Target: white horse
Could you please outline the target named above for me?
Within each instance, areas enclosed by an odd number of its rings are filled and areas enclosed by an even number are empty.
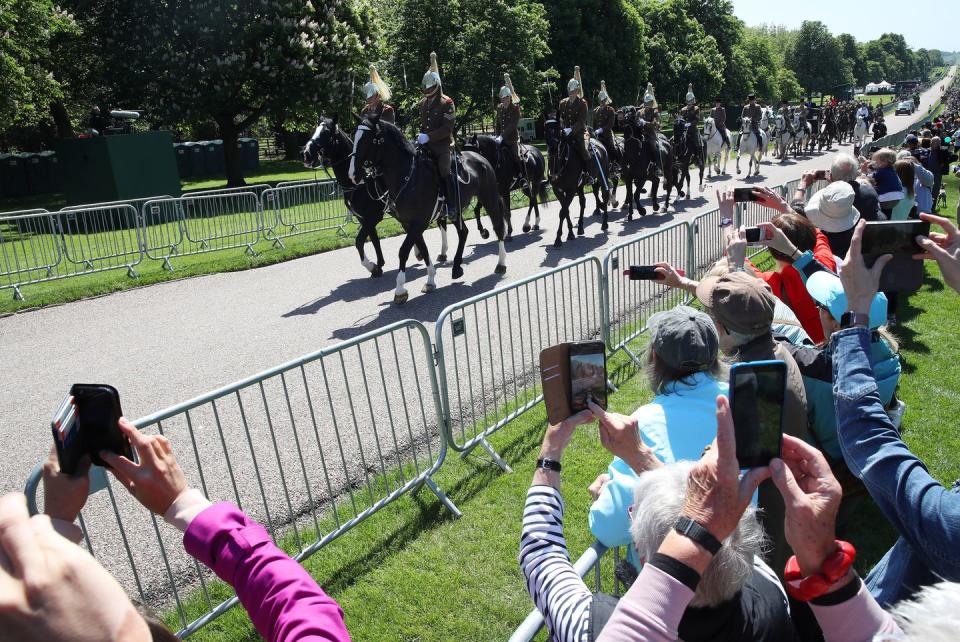
[[[789,152],[794,136],[791,132],[788,123],[787,117],[782,114],[777,114],[774,121],[773,137],[774,143],[774,155],[780,159],[781,163],[785,161]]]
[[[736,163],[736,173],[740,175],[740,158],[744,153],[749,155],[748,175],[750,175],[755,163],[756,168],[752,175],[759,175],[760,167],[763,151],[767,148],[768,138],[766,132],[759,130],[760,145],[757,144],[757,138],[752,130],[752,120],[748,117],[744,117],[742,120],[740,141],[738,151]]]
[[[703,133],[706,144],[706,160],[708,167],[708,178],[713,176],[714,171],[718,176],[727,173],[726,169],[729,156],[731,149],[729,142],[725,141],[716,124],[712,117],[707,117],[704,121],[704,126]],[[723,167],[721,172],[720,162],[721,154],[722,154]]]
[[[857,120],[853,134],[854,146],[855,150],[860,150],[864,143],[865,143],[869,128],[865,118],[861,116],[857,116]]]
[[[804,116],[799,112],[794,114],[793,120],[794,128],[795,157],[800,152],[806,152],[807,145],[810,143],[811,133],[810,125]]]
[[[759,122],[759,129],[766,134],[769,141],[770,135],[770,124],[773,119],[773,110],[769,107],[763,107],[761,111],[761,118]],[[765,144],[760,157],[765,157],[768,152],[767,147]]]

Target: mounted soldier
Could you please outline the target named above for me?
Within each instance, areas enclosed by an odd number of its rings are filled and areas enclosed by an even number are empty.
[[[781,101],[781,106],[779,111],[779,115],[782,116],[785,127],[792,137],[796,134],[793,125],[793,120],[789,100],[785,99]]]
[[[643,107],[640,112],[640,120],[644,134],[645,144],[650,152],[651,164],[651,175],[662,176],[660,152],[657,143],[659,133],[660,115],[652,83],[648,82],[643,101]]]
[[[745,117],[751,119],[751,132],[756,136],[758,148],[762,149],[763,145],[760,130],[760,123],[763,114],[761,106],[757,104],[755,94],[748,94],[748,103],[744,105],[741,115],[741,123]],[[745,133],[741,131],[741,138]]]
[[[362,119],[372,118],[395,124],[395,111],[393,107],[385,102],[391,98],[391,91],[380,76],[375,66],[372,63],[369,67],[369,81],[365,85],[366,103],[360,115]]]
[[[497,107],[495,126],[496,141],[505,148],[512,163],[512,171],[515,176],[525,168],[520,156],[520,145],[519,122],[521,117],[520,100],[513,87],[508,73],[503,74],[504,83],[499,92],[500,103]]]
[[[598,99],[600,103],[593,113],[593,119],[594,133],[607,149],[611,160],[615,161],[618,165],[622,164],[622,154],[616,143],[614,128],[617,116],[615,109],[611,104],[611,100],[606,88],[605,81],[602,80]]]
[[[427,147],[435,158],[439,189],[439,198],[441,202],[441,209],[445,208],[448,200],[448,181],[451,169],[451,153],[454,147],[455,105],[453,99],[442,93],[442,87],[435,53],[430,53],[431,63],[423,78],[423,97],[420,102],[420,132],[416,141],[418,145]]]
[[[686,95],[686,103],[680,112],[680,117],[687,123],[697,127],[700,119],[700,109],[695,97],[692,82],[688,86],[688,91]]]
[[[714,106],[710,113],[710,117],[713,118],[716,127],[721,136],[724,143],[730,148],[730,142],[729,135],[726,124],[726,119],[727,117],[725,109],[720,98],[716,97],[714,101]]]
[[[568,96],[561,101],[559,107],[560,123],[564,134],[569,140],[580,156],[585,166],[589,166],[591,159],[587,147],[589,135],[586,128],[588,105],[584,98],[580,73],[580,66],[575,66],[574,77],[570,79],[567,86]]]

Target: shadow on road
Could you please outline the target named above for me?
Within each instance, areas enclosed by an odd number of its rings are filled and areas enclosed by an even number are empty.
[[[546,246],[543,261],[539,264],[543,267],[555,267],[565,260],[575,260],[588,255],[592,251],[606,244],[611,233],[609,229],[605,232],[601,231],[598,225],[586,227],[584,236],[578,236],[574,240],[566,241],[568,233],[564,232],[562,248],[555,248],[552,243]]]

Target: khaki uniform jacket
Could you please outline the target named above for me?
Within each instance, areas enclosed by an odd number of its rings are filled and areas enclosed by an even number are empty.
[[[758,128],[762,117],[762,109],[759,104],[750,105],[748,102],[743,108],[741,118],[751,118],[753,126]]]
[[[504,142],[515,143],[519,141],[520,137],[518,128],[521,115],[520,106],[512,103],[506,106],[502,104],[497,106],[495,126],[495,133],[503,138]]]
[[[560,103],[559,108],[559,112],[562,128],[570,128],[573,133],[584,132],[586,129],[586,123],[588,106],[585,100],[578,96],[574,98],[566,97]]]
[[[715,124],[717,128],[725,130],[726,128],[726,112],[724,106],[715,107],[711,110],[710,115],[714,120]]]
[[[652,107],[643,107],[640,112],[640,116],[646,123],[645,128],[648,133],[655,133],[660,121],[659,111]]]
[[[688,123],[697,124],[699,120],[700,109],[699,106],[693,105],[685,105],[680,112],[680,116]]]
[[[452,99],[445,95],[439,93],[433,96],[425,97],[420,101],[420,114],[421,122],[420,131],[427,134],[429,139],[428,144],[430,148],[436,151],[453,146],[453,134],[455,126],[455,105]]]
[[[361,117],[365,119],[373,117],[377,117],[380,121],[387,122],[394,124],[396,123],[394,108],[388,104],[381,102],[377,106],[365,105],[361,113]]]

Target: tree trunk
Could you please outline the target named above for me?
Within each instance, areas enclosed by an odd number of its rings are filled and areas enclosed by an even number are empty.
[[[237,126],[233,123],[233,117],[217,118],[220,136],[223,141],[223,146],[227,187],[240,187],[246,185],[243,174],[240,153],[237,146],[239,134]]]
[[[50,106],[51,114],[55,124],[58,138],[63,139],[72,138],[74,134],[69,116],[65,106],[62,101],[58,100],[52,102]]]

